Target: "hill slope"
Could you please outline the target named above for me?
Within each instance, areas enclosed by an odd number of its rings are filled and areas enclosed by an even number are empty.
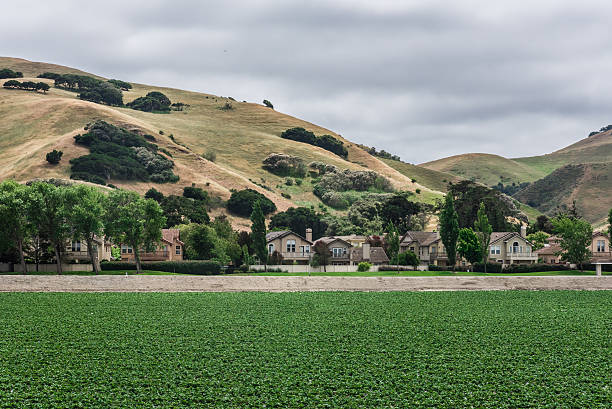
[[[516,199],[550,215],[554,214],[559,209],[566,209],[570,207],[575,199],[578,211],[591,223],[598,223],[605,218],[612,205],[612,163],[597,163],[595,164],[588,164],[566,165],[556,170],[544,178],[535,182],[523,190],[514,195]]]
[[[444,172],[467,179],[482,183],[488,186],[495,185],[500,182],[504,184],[517,183],[536,180],[546,175],[544,171],[539,170],[527,165],[496,155],[480,153],[471,153],[467,154],[457,155],[421,164],[419,166],[440,172]]]
[[[312,186],[308,180],[300,186],[286,186],[283,179],[262,169],[262,160],[271,153],[280,152],[298,156],[306,162],[317,161],[334,165],[342,169],[373,170],[387,177],[397,189],[414,191],[418,189],[427,194],[427,200],[441,196],[441,192],[422,186],[332,131],[254,103],[238,102],[231,99],[212,95],[132,83],[133,89],[123,94],[124,103],[153,91],[161,91],[174,102],[182,102],[190,106],[184,111],[159,114],[107,106],[79,100],[76,93],[53,88],[46,94],[0,88],[0,179],[13,178],[23,181],[41,177],[54,177],[69,178],[69,159],[88,153],[86,149],[74,144],[73,136],[82,132],[85,125],[93,120],[102,119],[120,126],[137,129],[155,136],[157,144],[171,152],[180,180],[177,184],[161,184],[138,182],[110,181],[115,185],[143,193],[152,186],[167,194],[179,194],[184,186],[195,184],[224,199],[229,197],[231,189],[251,188],[260,191],[275,202],[281,211],[295,205],[316,205],[321,202],[312,194]],[[321,148],[280,138],[280,134],[286,129],[300,126],[318,135],[329,134],[344,142],[349,154],[347,160]],[[96,76],[71,68],[13,58],[0,57],[0,67],[24,72],[24,80],[46,81],[52,85],[52,81],[35,78],[41,72],[73,73]],[[61,163],[56,166],[49,165],[44,159],[46,152],[54,149],[65,151]],[[213,163],[201,157],[209,150],[217,155]],[[246,220],[234,220],[235,225],[249,225]],[[226,103],[232,104],[232,110],[219,109]],[[291,200],[280,195],[291,194]]]

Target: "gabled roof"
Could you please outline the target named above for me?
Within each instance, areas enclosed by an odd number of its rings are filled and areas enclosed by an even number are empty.
[[[367,261],[380,264],[388,263],[389,259],[386,253],[382,247],[370,247],[370,257]],[[364,260],[363,255],[363,247],[356,247],[351,249],[351,256],[350,254],[351,261],[358,263]]]
[[[595,231],[592,236],[593,238],[598,237],[604,237],[609,239],[608,234],[604,233],[606,232],[599,231]]]
[[[270,232],[266,234],[266,242],[274,241],[275,240],[286,236],[290,234],[292,234],[298,237],[304,241],[310,244],[314,244],[312,242],[306,239],[300,235],[289,230],[286,230],[282,231],[276,231]]]
[[[400,242],[405,243],[418,242],[422,246],[427,246],[434,243],[440,239],[439,233],[437,232],[408,231],[402,238]]]
[[[492,232],[490,238],[490,244],[493,244],[500,241],[507,241],[513,238],[517,237],[523,240],[527,243],[531,245],[533,244],[526,239],[527,238],[522,237],[519,233],[515,232]]]
[[[342,242],[348,246],[348,247],[352,247],[350,243],[343,239],[339,237],[331,236],[326,236],[328,237],[323,237],[315,241],[314,243],[316,246],[316,243],[321,242],[328,246],[334,242],[338,241]]]
[[[560,246],[556,244],[554,244],[547,247],[545,247],[536,251],[539,256],[544,255],[555,255],[560,252],[562,250]]]
[[[184,244],[180,239],[180,231],[177,229],[162,229],[162,241],[164,241],[173,245],[175,241],[182,245],[183,244]]]

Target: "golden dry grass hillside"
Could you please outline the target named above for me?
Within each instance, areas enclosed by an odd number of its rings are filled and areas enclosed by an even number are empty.
[[[442,195],[438,190],[411,181],[412,177],[398,171],[332,131],[276,111],[256,103],[240,102],[214,95],[132,83],[134,89],[123,93],[124,103],[129,102],[152,91],[161,91],[174,102],[180,102],[190,105],[183,111],[173,111],[167,114],[149,113],[126,108],[111,107],[77,99],[77,93],[52,88],[47,94],[0,88],[0,179],[13,178],[19,181],[51,177],[70,178],[69,160],[87,153],[87,149],[74,144],[73,136],[83,131],[87,123],[99,119],[124,127],[137,129],[155,136],[159,145],[172,153],[180,181],[174,184],[139,183],[119,181],[111,181],[114,185],[143,193],[153,186],[166,194],[179,194],[184,186],[194,184],[207,190],[213,195],[227,199],[232,189],[252,188],[259,191],[274,201],[280,210],[299,205],[320,205],[319,199],[312,194],[312,185],[307,181],[300,186],[286,186],[282,177],[275,176],[262,168],[262,160],[271,153],[285,153],[300,157],[307,163],[312,161],[325,162],[343,169],[373,170],[387,177],[397,189],[422,192],[416,198],[427,202]],[[343,141],[349,152],[347,161],[321,148],[280,138],[282,131],[293,127],[303,127],[318,135],[329,134]],[[43,72],[70,73],[96,76],[73,68],[0,56],[0,67],[23,72],[25,78],[19,80],[47,81],[52,86],[54,81],[35,78]],[[54,149],[62,150],[65,154],[58,166],[49,165],[45,160],[45,154]],[[214,152],[216,156],[214,163],[203,158],[205,152]],[[232,104],[232,110],[220,110],[227,102]],[[241,225],[247,221],[234,219],[234,224]]]

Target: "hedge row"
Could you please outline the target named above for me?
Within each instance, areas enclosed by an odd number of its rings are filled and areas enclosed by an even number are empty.
[[[502,269],[502,264],[498,263],[487,263],[487,273],[527,273],[536,272],[559,271],[564,271],[571,270],[569,266],[563,265],[537,264],[515,264],[509,265]],[[450,271],[452,267],[442,267],[433,265],[429,265],[428,270],[431,271]],[[484,263],[477,263],[469,270],[475,272],[484,272]],[[457,266],[454,271],[467,271],[469,267],[461,266]],[[588,270],[587,265],[585,265],[583,269]]]
[[[165,261],[161,262],[142,262],[142,270],[147,270],[176,273],[202,275],[217,275],[221,273],[221,267],[218,262],[210,261],[183,261],[179,262],[171,261]],[[103,271],[114,270],[136,270],[136,266],[135,263],[122,262],[104,262],[100,264]]]

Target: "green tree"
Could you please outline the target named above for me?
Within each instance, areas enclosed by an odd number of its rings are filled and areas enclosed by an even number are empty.
[[[108,196],[105,221],[105,232],[114,242],[128,245],[132,247],[136,262],[137,274],[142,271],[140,259],[140,249],[151,250],[161,239],[162,235],[161,231],[166,221],[161,208],[157,202],[152,199],[143,199],[137,193],[121,190],[114,190]]]
[[[47,153],[46,156],[46,160],[51,164],[58,164],[60,161],[63,154],[63,151],[59,151],[54,149],[53,151]]]
[[[29,211],[30,219],[37,228],[40,236],[48,238],[52,245],[55,255],[57,273],[62,274],[62,253],[66,243],[70,237],[70,227],[68,223],[68,218],[66,202],[66,188],[57,186],[43,182],[34,182],[31,186],[32,198],[29,202]]]
[[[534,251],[543,248],[547,241],[547,240],[550,236],[549,234],[543,231],[538,231],[527,235],[526,239],[531,243],[532,243],[532,247]]]
[[[30,188],[19,184],[11,180],[5,180],[0,185],[0,219],[2,222],[0,225],[0,241],[3,243],[8,243],[10,247],[15,247],[18,251],[23,274],[27,273],[27,267],[25,262],[24,249],[25,242],[31,230],[31,226],[28,216],[28,203],[30,199]]]
[[[420,261],[417,255],[413,252],[409,250],[407,251],[399,254],[398,257],[398,261],[400,265],[405,265],[412,266],[415,270],[419,267]]]
[[[324,272],[326,272],[326,267],[329,263],[332,256],[331,252],[328,248],[326,244],[321,241],[317,241],[314,246],[313,250],[314,252],[313,259],[313,263],[310,264],[314,267],[323,266],[324,268]]]
[[[268,254],[266,236],[266,230],[265,217],[259,201],[256,201],[253,206],[253,210],[250,218],[252,223],[251,228],[251,233],[252,247],[259,260],[264,263],[266,271],[267,269],[267,262]]]
[[[254,202],[259,202],[261,210],[265,215],[276,211],[276,206],[272,201],[259,192],[252,189],[245,189],[243,190],[233,192],[227,202],[227,207],[229,211],[240,216],[247,217],[254,211]]]
[[[103,221],[104,217],[106,196],[96,188],[84,185],[78,185],[68,189],[66,202],[68,218],[67,218],[74,239],[84,239],[86,243],[88,252],[93,268],[95,274],[99,274],[100,266],[98,256],[98,252],[94,249],[95,243],[94,244],[95,237],[102,237],[104,228]]]
[[[482,254],[480,240],[471,228],[461,228],[459,232],[457,244],[457,250],[458,254],[465,258],[469,263],[474,264],[482,260]]]
[[[560,215],[552,219],[555,234],[561,238],[559,244],[562,250],[561,255],[563,260],[579,265],[581,271],[584,263],[588,261],[591,255],[589,248],[592,241],[592,235],[593,233],[592,226],[587,222],[574,216]]]
[[[612,240],[612,209],[610,209],[608,217],[608,221],[609,225],[608,230],[608,235]]]
[[[440,235],[446,250],[449,261],[454,271],[456,262],[456,257],[457,241],[459,233],[459,225],[457,212],[455,211],[453,197],[450,192],[446,195],[444,204],[440,214]]]
[[[474,230],[478,238],[479,243],[481,252],[481,256],[480,258],[484,264],[484,272],[487,273],[487,265],[489,253],[489,247],[491,234],[493,229],[490,223],[489,223],[484,202],[481,202],[479,208],[474,226]]]
[[[399,265],[397,258],[400,246],[400,240],[399,233],[396,227],[393,223],[389,222],[387,229],[387,235],[386,240],[387,246],[386,250],[388,255],[391,262]],[[398,271],[399,273],[399,266]]]

